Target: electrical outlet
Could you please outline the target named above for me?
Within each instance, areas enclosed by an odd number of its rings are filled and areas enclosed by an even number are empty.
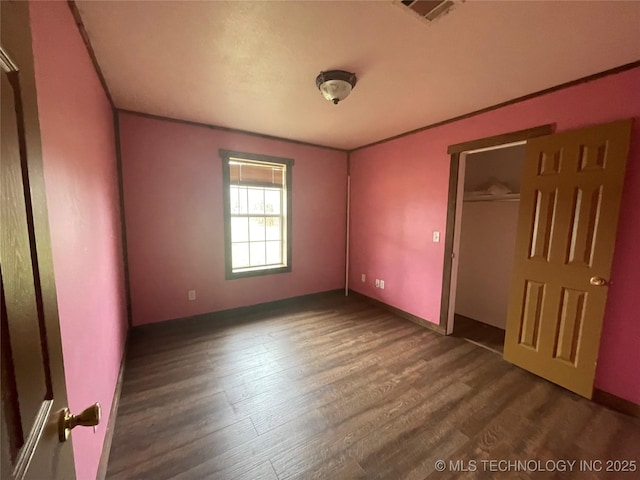
[[[189,290],[188,293],[188,300],[190,301],[194,301],[196,298],[196,291],[194,290]]]
[[[375,287],[378,288],[380,287],[380,281],[381,280],[377,279],[375,281]]]
[[[433,234],[433,241],[434,243],[438,243],[440,240],[440,232],[436,231],[434,231]]]
[[[379,284],[379,288],[382,289],[386,288],[384,286],[384,280],[380,280]]]
[[[363,272],[361,275],[361,280],[362,282],[366,282],[366,276]]]

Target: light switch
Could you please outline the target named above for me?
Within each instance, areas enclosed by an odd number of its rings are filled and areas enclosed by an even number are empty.
[[[438,243],[440,240],[440,232],[436,231],[434,231],[433,234],[433,241],[434,243]]]

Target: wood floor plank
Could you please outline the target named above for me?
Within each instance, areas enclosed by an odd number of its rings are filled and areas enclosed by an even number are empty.
[[[218,455],[212,456],[205,462],[194,462],[190,461],[182,463],[183,471],[173,478],[179,479],[196,478],[219,478],[223,479],[246,475],[260,464],[281,452],[288,451],[308,442],[310,438],[327,431],[328,425],[325,419],[317,411],[309,410],[306,415],[298,417],[258,437],[251,441]]]
[[[373,365],[365,370],[360,370],[356,373],[340,380],[325,388],[313,391],[301,397],[271,405],[266,409],[258,409],[248,410],[259,434],[264,433],[297,417],[305,414],[310,408],[317,409],[327,418],[326,409],[322,408],[335,402],[342,411],[349,397],[361,398],[365,389],[371,384],[378,384],[380,378],[385,373]]]
[[[238,445],[243,444],[258,436],[249,418],[217,430],[207,435],[203,435],[201,430],[196,427],[187,431],[178,432],[174,430],[174,434],[162,438],[154,437],[155,441],[151,444],[147,444],[146,448],[137,450],[128,460],[111,466],[113,478],[132,479],[170,479],[184,471],[185,465],[202,463],[214,456],[222,454]]]
[[[444,337],[358,299],[329,296],[210,321],[206,317],[144,327],[132,333],[107,475],[108,479],[196,479],[253,480],[382,478],[386,479],[568,479],[635,478],[609,472],[487,471],[481,461],[512,460],[635,460],[640,466],[640,421],[599,406],[503,361],[500,355],[459,338]],[[475,471],[451,471],[456,462],[461,466],[476,462]],[[451,462],[443,472],[436,470],[436,460]]]
[[[365,470],[369,472],[374,469],[366,465],[375,464],[377,458],[387,452],[402,451],[404,438],[416,429],[426,427],[423,420],[438,417],[444,407],[443,401],[455,402],[463,398],[471,390],[465,384],[455,383],[448,386],[433,395],[430,401],[425,401],[423,395],[421,400],[409,405],[408,409],[402,411],[400,415],[395,416],[356,442],[347,449],[349,455],[358,460]]]
[[[402,394],[385,397],[380,401],[376,402],[375,406],[371,405],[358,409],[357,413],[347,412],[342,419],[332,427],[330,435],[316,435],[307,442],[289,450],[281,452],[270,459],[280,478],[287,478],[311,472],[328,463],[335,462],[336,457],[340,458],[347,449],[360,438],[373,432],[383,425],[422,401],[420,395],[409,387]]]
[[[208,397],[192,398],[185,400],[179,408],[173,402],[165,404],[166,406],[132,414],[123,413],[123,417],[129,420],[125,423],[118,425],[119,442],[113,445],[112,449],[115,459],[125,456],[136,455],[141,447],[146,445],[152,438],[154,444],[161,446],[167,444],[167,438],[183,437],[187,439],[201,437],[232,425],[236,425],[242,420],[246,419],[250,421],[249,417],[236,415],[220,394],[216,394]]]
[[[403,471],[403,478],[410,479],[424,479],[435,470],[435,461],[442,458],[447,458],[468,441],[468,437],[463,434],[448,422],[434,419],[423,424],[420,428],[405,432],[398,440],[398,448],[387,448],[361,462],[370,478],[393,478],[397,471]]]
[[[270,462],[266,461],[267,462],[262,463],[255,468],[250,470],[232,478],[230,476],[229,480],[279,480],[277,475]]]

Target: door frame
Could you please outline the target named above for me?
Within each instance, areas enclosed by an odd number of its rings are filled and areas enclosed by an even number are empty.
[[[555,124],[546,124],[535,127],[455,144],[448,146],[447,152],[450,156],[450,167],[447,210],[447,215],[444,244],[444,260],[442,284],[441,304],[439,325],[446,335],[451,335],[453,328],[453,308],[451,304],[455,297],[455,286],[454,282],[457,278],[458,261],[453,257],[456,250],[456,242],[459,242],[460,219],[462,207],[462,200],[459,195],[459,184],[463,178],[465,157],[468,152],[488,150],[522,143],[529,139],[555,133]]]

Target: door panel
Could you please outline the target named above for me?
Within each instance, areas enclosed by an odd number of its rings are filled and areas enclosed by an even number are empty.
[[[614,247],[619,208],[631,129],[631,119],[537,138],[528,141],[521,193],[513,282],[510,296],[504,355],[505,359],[586,397],[591,398]]]
[[[28,11],[27,2],[0,2],[1,24],[0,74],[1,78],[1,119],[2,124],[0,186],[0,282],[2,297],[2,397],[0,428],[2,439],[2,479],[75,479],[71,442],[59,442],[57,423],[62,410],[67,404],[55,286],[45,196]]]
[[[3,72],[1,87],[2,115],[2,174],[0,175],[3,200],[0,219],[3,229],[1,254],[0,259],[2,267],[4,296],[8,299],[6,305],[8,338],[31,338],[33,342],[15,342],[10,345],[16,372],[15,377],[22,419],[22,431],[29,432],[31,425],[31,421],[37,414],[43,399],[48,395],[48,369],[44,368],[44,331],[40,329],[32,257],[23,186],[13,90],[9,82],[7,74]]]

